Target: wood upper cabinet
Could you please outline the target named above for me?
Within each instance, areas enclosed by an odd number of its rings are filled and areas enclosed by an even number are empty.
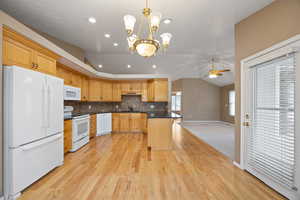
[[[121,85],[119,82],[115,82],[114,84],[113,82],[112,88],[113,86],[112,91],[112,101],[117,102],[121,102],[122,100]]]
[[[88,92],[89,88],[89,82],[88,77],[82,76],[81,83],[81,100],[84,101],[88,101],[88,97],[90,96],[88,94],[89,90]]]
[[[34,62],[36,65],[36,70],[37,70],[43,73],[51,74],[52,75],[56,75],[56,60],[48,56],[36,51],[34,51]]]
[[[120,132],[120,114],[118,113],[112,113],[112,132]]]
[[[90,79],[89,82],[89,99],[87,100],[92,101],[101,101],[101,85],[99,80],[94,79]]]
[[[71,78],[72,82],[71,80],[71,85],[75,87],[81,88],[82,80],[82,75],[78,74],[80,73],[72,72]]]
[[[66,153],[70,151],[72,147],[72,120],[65,120],[64,123],[64,153]]]
[[[92,138],[96,136],[97,126],[97,118],[96,114],[92,115],[90,117],[90,138]]]
[[[119,116],[119,122],[120,132],[130,132],[131,128],[130,127],[130,122],[131,114],[129,113],[120,113]]]
[[[59,63],[57,63],[57,73],[56,73],[58,77],[64,79],[64,85],[72,85],[72,71],[67,69],[66,67]]]
[[[168,98],[169,95],[167,94],[169,93],[168,88],[168,80],[166,79],[156,79],[148,81],[147,86],[147,92],[148,98],[147,96],[148,101],[153,102],[168,102],[169,99]]]
[[[168,97],[169,96],[168,93],[169,92],[168,89],[168,80],[166,79],[155,79],[154,82],[154,101],[157,102],[167,102],[169,100]]]
[[[9,38],[4,37],[3,40],[3,65],[5,65],[9,66],[14,65],[23,67],[31,69],[33,68],[33,60],[34,50],[28,47]]]
[[[13,66],[13,65],[26,68],[53,75],[56,75],[56,61],[59,57],[59,56],[47,49],[38,44],[19,34],[11,29],[4,26],[3,31],[3,65]]]
[[[141,81],[126,81],[121,83],[121,88],[122,94],[132,94],[132,93],[136,94],[140,94],[142,90],[142,86]]]
[[[145,81],[141,83],[142,89],[141,93],[142,97],[141,95],[142,102],[147,102],[148,100],[148,87],[147,89],[148,86],[146,81]]]
[[[112,91],[113,89],[112,84],[111,82],[103,81],[102,82],[102,86],[101,97],[101,101],[108,102],[112,101],[113,99],[112,94],[113,96],[113,91]]]

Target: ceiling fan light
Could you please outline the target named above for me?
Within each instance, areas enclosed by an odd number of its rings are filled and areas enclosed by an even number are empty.
[[[127,30],[128,35],[132,34],[133,30],[134,30],[134,26],[136,22],[136,18],[134,16],[130,15],[125,15],[124,17],[124,21],[126,32]]]
[[[160,23],[162,15],[159,13],[152,13],[150,17],[150,22],[151,30],[154,32],[158,30]]]
[[[215,74],[209,74],[209,78],[212,79],[219,77]]]
[[[164,33],[159,36],[162,38],[162,44],[164,48],[167,48],[169,46],[171,38],[172,38],[172,34],[170,33]]]

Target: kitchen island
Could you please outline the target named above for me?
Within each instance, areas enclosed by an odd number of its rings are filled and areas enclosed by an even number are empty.
[[[147,132],[148,148],[155,151],[156,150],[171,150],[172,148],[172,130],[173,124],[175,119],[181,118],[181,116],[175,113],[170,112],[166,112],[162,113],[157,112],[155,113],[148,113],[147,116],[148,120],[147,121]]]

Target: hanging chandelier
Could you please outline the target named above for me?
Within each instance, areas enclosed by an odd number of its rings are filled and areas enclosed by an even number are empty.
[[[157,35],[159,27],[161,18],[161,13],[153,13],[149,7],[148,0],[146,0],[146,8],[143,9],[143,14],[141,18],[141,23],[138,30],[137,34],[134,34],[134,27],[136,22],[136,18],[131,15],[125,15],[124,18],[125,27],[127,34],[127,40],[130,51],[135,52],[135,51],[141,56],[145,57],[149,57],[154,56],[160,47],[160,42],[154,38],[156,33]],[[162,42],[162,46],[165,51],[168,47],[172,36],[170,33],[164,33],[160,35]],[[146,36],[143,38],[143,31],[146,32]],[[146,27],[146,31],[142,29]],[[145,27],[144,26],[144,22],[146,22]]]

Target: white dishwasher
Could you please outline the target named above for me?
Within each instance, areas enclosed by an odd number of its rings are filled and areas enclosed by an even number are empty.
[[[108,134],[112,132],[112,113],[100,113],[102,114],[97,114],[97,136],[102,135]]]

